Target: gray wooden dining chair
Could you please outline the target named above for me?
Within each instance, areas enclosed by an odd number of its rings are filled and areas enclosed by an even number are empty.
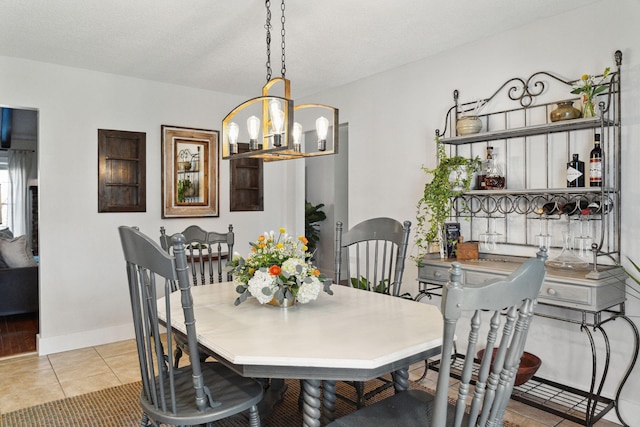
[[[196,225],[189,226],[184,230],[180,232],[186,239],[186,246],[187,258],[192,277],[192,283],[195,285],[210,283],[214,283],[214,279],[221,283],[224,280],[229,281],[233,280],[231,269],[224,269],[233,254],[234,240],[235,238],[233,229],[233,225],[230,224],[226,232],[207,231]],[[170,251],[172,235],[167,234],[163,225],[160,229],[160,239],[161,245],[166,251]]]
[[[461,265],[454,262],[450,274],[450,280],[444,288],[441,307],[444,321],[442,350],[440,368],[435,396],[422,390],[409,390],[401,392],[352,413],[329,424],[333,427],[386,426],[400,427],[417,426],[447,427],[452,426],[501,426],[507,404],[514,386],[515,377],[524,348],[537,297],[545,278],[546,249],[541,249],[536,258],[527,259],[515,272],[503,279],[495,279],[476,286],[463,286]],[[449,383],[454,346],[456,324],[464,313],[470,316],[470,330],[455,403],[448,403],[449,393]],[[486,350],[476,373],[474,374],[474,357],[482,325],[486,323]],[[492,362],[492,355],[494,346],[498,349]]]
[[[410,232],[411,222],[405,220],[403,224],[392,218],[381,217],[365,220],[347,231],[343,231],[343,222],[336,222],[335,263],[335,283],[345,283],[344,277],[346,272],[347,284],[353,287],[392,295],[399,296],[401,287]]]
[[[180,235],[172,236],[172,254],[168,253],[148,237],[132,227],[120,226],[119,232],[126,264],[135,333],[142,383],[140,398],[143,413],[141,426],[164,424],[177,425],[213,425],[214,421],[247,411],[250,426],[260,427],[260,420],[257,405],[263,397],[263,387],[253,379],[242,377],[220,363],[201,363],[198,357],[190,356],[190,364],[180,368],[175,368],[170,351],[165,353],[165,343],[170,350],[173,341],[170,300],[171,286],[177,286],[181,295],[181,302],[186,330],[186,340],[190,349],[190,355],[198,355],[196,326],[185,251],[185,238]],[[164,310],[167,318],[164,324],[160,323],[159,310]],[[158,298],[167,295],[164,306],[158,306]]]
[[[410,233],[411,221],[406,221],[402,224],[395,219],[382,217],[364,220],[345,232],[341,221],[336,223],[335,260],[335,283],[346,283],[350,286],[369,291],[387,294],[397,297],[401,295],[401,288]],[[388,378],[381,377],[376,380],[382,383],[364,394],[364,382],[353,382],[356,392],[356,399],[355,403],[358,408],[364,406],[366,400],[392,386],[394,382]],[[366,324],[356,326],[366,328]],[[351,400],[340,396],[344,400]],[[379,314],[384,318],[384,313]]]
[[[196,225],[191,225],[181,232],[170,235],[166,233],[164,226],[160,227],[160,242],[163,249],[170,254],[172,246],[171,241],[172,237],[180,234],[184,236],[186,247],[187,261],[193,285],[204,285],[214,283],[216,277],[218,282],[223,282],[223,276],[226,281],[233,280],[231,269],[224,269],[233,253],[234,239],[233,225],[229,224],[227,232],[215,232],[207,231]],[[176,336],[176,344],[174,361],[177,368],[184,352],[189,350],[186,342],[182,337]],[[200,358],[203,362],[209,355],[200,351]]]

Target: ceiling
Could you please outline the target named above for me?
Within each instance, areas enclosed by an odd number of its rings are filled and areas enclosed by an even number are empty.
[[[3,0],[0,12],[0,55],[21,58],[247,96],[257,96],[266,80],[266,9],[262,0]],[[289,0],[286,5],[286,77],[292,81],[292,97],[304,96],[347,83],[424,58],[483,37],[585,6],[598,0],[327,0],[317,1]],[[280,2],[273,0],[271,58],[274,77],[280,77]]]

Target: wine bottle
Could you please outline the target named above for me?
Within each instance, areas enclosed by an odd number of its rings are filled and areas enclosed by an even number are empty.
[[[578,202],[574,201],[569,202],[561,206],[561,213],[566,214],[571,216],[573,215],[577,215],[581,214],[583,210],[587,209],[589,202],[581,198]]]
[[[603,172],[602,161],[602,151],[600,145],[600,134],[596,133],[594,139],[594,147],[590,153],[590,175],[589,177],[590,187],[601,187],[602,185]]]
[[[558,212],[558,206],[556,201],[551,201],[544,204],[541,209],[541,213],[548,215],[550,215],[554,214]]]
[[[611,201],[607,200],[606,200],[603,205],[598,201],[591,202],[588,206],[588,210],[589,209],[591,214],[597,214],[601,213],[606,214],[613,210],[613,205]]]
[[[572,161],[567,163],[567,187],[585,187],[584,168],[584,162],[580,161],[578,154],[573,154]]]

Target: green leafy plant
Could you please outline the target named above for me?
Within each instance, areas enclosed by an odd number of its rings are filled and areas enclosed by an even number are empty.
[[[313,254],[315,253],[320,237],[319,223],[326,219],[326,214],[320,209],[325,206],[324,204],[312,205],[309,201],[305,201],[305,235],[308,240],[308,245],[309,251]]]
[[[627,257],[630,262],[634,268],[635,272],[631,272],[625,268],[625,272],[636,285],[638,287],[634,287],[633,285],[628,286],[627,294],[633,298],[640,299],[640,266],[636,263]]]
[[[355,277],[350,278],[350,281],[353,288],[364,290],[368,290],[370,285],[368,280],[362,276],[359,280]],[[383,279],[385,280],[380,281],[374,290],[375,292],[380,293],[388,293],[389,281],[388,279]]]
[[[186,179],[180,180],[179,179],[177,189],[178,193],[178,197],[177,198],[178,202],[184,202],[185,198],[192,186],[192,182],[187,178]]]
[[[359,280],[355,277],[350,277],[350,282],[352,287],[357,289],[366,290],[370,289],[370,283],[365,277],[361,276]],[[385,279],[380,281],[374,290],[375,292],[380,293],[384,293],[389,294],[389,279]],[[413,298],[409,292],[399,295],[402,298],[408,299],[412,300]]]
[[[425,185],[423,193],[417,204],[416,244],[418,248],[418,254],[412,257],[415,261],[420,262],[425,254],[430,252],[431,243],[439,243],[442,252],[443,238],[443,227],[445,222],[450,216],[452,207],[456,197],[469,190],[474,173],[481,169],[481,161],[479,157],[471,159],[460,156],[449,157],[441,140],[436,136],[438,166],[433,169],[422,167],[423,171],[433,179]]]

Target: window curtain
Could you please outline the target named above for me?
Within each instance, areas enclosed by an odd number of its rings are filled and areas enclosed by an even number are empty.
[[[29,198],[29,180],[37,178],[35,164],[35,152],[23,150],[9,150],[9,156],[8,167],[11,186],[10,194],[12,202],[12,211],[11,222],[9,226],[15,236],[27,235],[30,242],[31,227],[30,218],[31,218]]]

